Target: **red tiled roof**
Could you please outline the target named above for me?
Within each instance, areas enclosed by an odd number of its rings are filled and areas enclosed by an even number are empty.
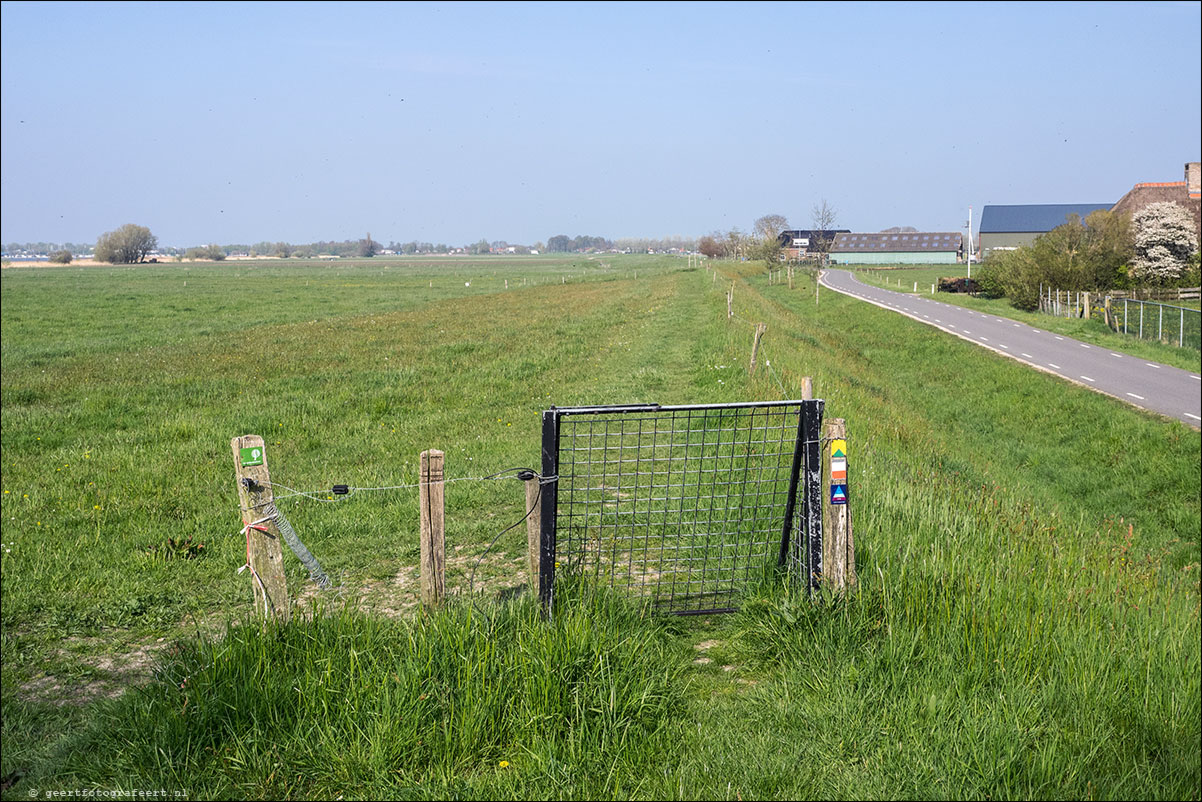
[[[1179,181],[1177,182],[1146,182],[1136,183],[1133,188],[1150,187],[1182,187],[1186,186],[1186,181]]]

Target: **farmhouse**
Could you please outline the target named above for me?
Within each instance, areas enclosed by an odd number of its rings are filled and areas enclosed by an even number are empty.
[[[983,209],[979,233],[979,249],[983,257],[995,249],[1011,250],[1018,247],[1031,245],[1036,237],[1066,223],[1069,216],[1075,214],[1083,220],[1094,211],[1112,209],[1111,203],[1089,204],[986,205]]]
[[[778,236],[778,240],[785,251],[784,255],[786,259],[799,260],[823,251],[822,247],[816,247],[819,242],[832,242],[839,234],[851,232],[846,229],[833,229],[831,230],[784,230]]]
[[[1161,202],[1173,202],[1183,207],[1189,212],[1195,223],[1196,230],[1202,239],[1202,168],[1199,162],[1190,162],[1185,165],[1185,180],[1178,182],[1152,182],[1138,183],[1113,206],[1113,211],[1133,215],[1150,204]]]
[[[961,234],[953,232],[912,232],[898,233],[842,233],[837,236],[830,252],[830,261],[834,264],[955,264],[960,260],[963,244]]]

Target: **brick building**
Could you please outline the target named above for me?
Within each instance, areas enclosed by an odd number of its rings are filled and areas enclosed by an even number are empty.
[[[1112,207],[1112,211],[1133,215],[1150,204],[1160,202],[1171,202],[1176,203],[1186,209],[1194,219],[1196,231],[1202,241],[1202,166],[1198,161],[1185,164],[1185,180],[1177,182],[1151,182],[1137,183]]]

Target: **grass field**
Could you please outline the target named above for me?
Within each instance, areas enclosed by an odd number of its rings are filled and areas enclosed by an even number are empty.
[[[1202,638],[1199,577],[1202,452],[1198,432],[1049,377],[881,309],[806,284],[773,286],[754,265],[718,263],[719,278],[674,258],[631,257],[109,267],[2,271],[2,710],[4,798],[86,789],[163,789],[165,798],[688,798],[934,797],[1199,798],[1202,779]],[[411,484],[420,450],[444,449],[448,477],[477,477],[539,460],[539,412],[550,405],[636,402],[693,403],[791,398],[807,374],[832,415],[847,419],[860,588],[849,600],[813,604],[777,581],[750,588],[738,615],[664,620],[586,586],[572,591],[551,625],[540,619],[524,589],[525,535],[521,527],[484,547],[523,512],[523,488],[515,481],[462,481],[447,486],[448,607],[429,616],[416,613],[417,499],[412,490],[361,493],[335,504],[293,497],[280,506],[338,586],[319,594],[288,554],[288,587],[318,607],[286,628],[253,626],[229,438],[248,432],[266,437],[273,481],[302,490]],[[751,325],[766,322],[760,371],[747,375]],[[202,555],[163,559],[167,537],[205,543]],[[736,321],[726,321],[724,292],[734,280]]]
[[[931,293],[931,286],[938,284],[939,278],[965,276],[965,266],[960,265],[903,267],[885,270],[866,268],[855,269],[857,276],[867,283],[901,292],[913,294],[916,283],[918,294],[951,304],[962,306],[997,316],[1013,319],[1041,329],[1051,331],[1114,350],[1192,371],[1199,370],[1199,354],[1197,348],[1188,346],[1197,339],[1196,322],[1192,332],[1187,321],[1186,348],[1114,332],[1099,319],[1061,318],[1036,312],[1028,312],[1017,309],[1005,298],[994,299],[955,293]],[[1197,308],[1196,302],[1186,301],[1179,304],[1188,308]]]

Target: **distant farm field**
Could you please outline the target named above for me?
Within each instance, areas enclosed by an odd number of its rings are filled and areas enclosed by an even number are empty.
[[[1199,577],[1202,452],[1198,432],[1037,372],[910,320],[799,280],[792,291],[749,263],[692,267],[681,257],[615,256],[203,264],[7,269],[0,275],[0,377],[3,796],[81,789],[160,789],[194,798],[690,798],[933,797],[1197,798],[1202,777],[1202,638]],[[445,450],[448,478],[479,478],[513,466],[539,467],[539,413],[551,405],[646,402],[680,404],[796,398],[804,375],[846,426],[860,588],[850,599],[813,603],[778,582],[749,588],[741,613],[698,620],[658,619],[621,600],[580,589],[547,624],[525,594],[525,528],[494,537],[524,513],[518,481],[462,481],[447,485],[448,609],[425,615],[417,607],[418,505],[413,490],[367,492],[330,504],[332,484],[387,488],[414,483],[421,450]],[[286,552],[289,588],[322,611],[281,629],[254,627],[229,438],[251,432],[266,438],[273,481],[318,497],[292,496],[280,506],[337,586],[320,593]],[[756,374],[747,374],[753,322],[768,325]],[[727,320],[725,294],[733,282],[735,319]]]

